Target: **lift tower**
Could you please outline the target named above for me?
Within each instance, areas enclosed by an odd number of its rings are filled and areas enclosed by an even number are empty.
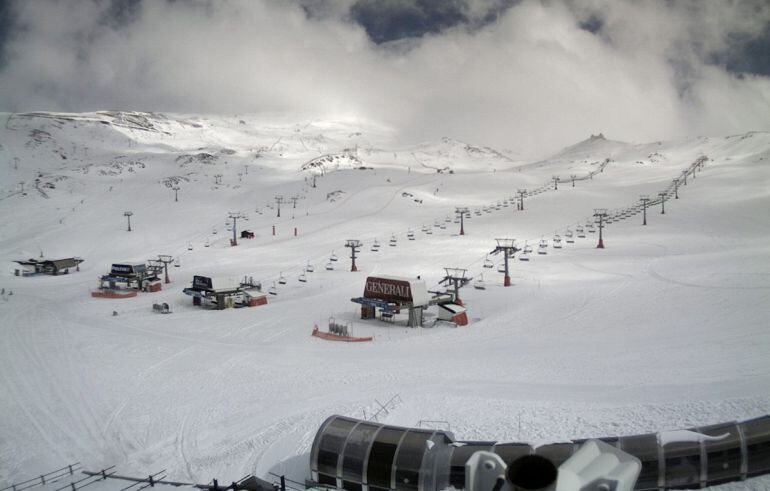
[[[361,246],[361,240],[356,240],[350,239],[346,241],[345,247],[351,248],[351,272],[357,272],[356,261],[356,255]]]
[[[505,238],[495,239],[497,243],[496,248],[490,254],[497,254],[501,252],[504,254],[504,286],[507,287],[511,286],[509,271],[509,258],[521,249],[514,246],[515,239]]]
[[[133,214],[133,212],[131,211],[125,211],[124,214],[125,217],[127,217],[128,227],[127,226],[127,231],[132,232],[130,219]]]
[[[643,208],[643,225],[647,226],[647,218],[646,214],[647,204],[650,200],[649,196],[647,195],[640,195],[640,201],[642,202]]]
[[[158,254],[158,262],[162,263],[164,268],[164,274],[165,278],[164,281],[166,284],[170,283],[168,272],[168,264],[175,262],[171,255],[164,255]]]
[[[527,193],[527,189],[518,189],[517,192],[519,196],[519,210],[522,211],[524,210],[524,197]]]
[[[470,277],[466,277],[467,269],[457,268],[449,268],[445,267],[446,276],[438,283],[453,287],[454,293],[454,302],[459,305],[463,305],[459,295],[459,289],[469,283],[473,279]]]
[[[457,207],[456,206],[455,211],[459,216],[460,222],[460,235],[464,235],[464,218],[465,214],[469,212],[468,208],[466,207]]]
[[[229,212],[228,217],[233,220],[232,230],[233,234],[233,237],[231,241],[231,246],[237,246],[237,238],[236,227],[237,219],[246,219],[245,215],[244,215],[239,212]]]
[[[604,248],[603,239],[603,229],[604,225],[603,221],[606,216],[607,218],[607,209],[595,209],[594,217],[598,217],[599,236],[599,240],[596,248]]]

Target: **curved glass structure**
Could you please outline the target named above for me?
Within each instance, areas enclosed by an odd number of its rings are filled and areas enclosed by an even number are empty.
[[[536,449],[525,443],[500,443],[489,441],[455,441],[453,435],[446,431],[392,426],[340,416],[332,416],[323,423],[315,436],[310,455],[311,478],[318,484],[350,491],[431,491],[444,489],[450,486],[459,489],[465,488],[465,464],[475,451],[484,450],[498,454],[507,465],[523,455],[535,454],[547,458],[557,467],[577,451],[585,440],[577,440],[540,446]],[[667,437],[666,433],[599,438],[603,441],[641,459],[642,467],[635,490],[681,489],[703,487],[770,473],[770,415],[754,419],[689,429],[704,436],[680,439]]]

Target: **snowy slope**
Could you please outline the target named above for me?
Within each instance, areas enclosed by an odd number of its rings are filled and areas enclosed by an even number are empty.
[[[770,335],[766,330],[770,300],[770,185],[770,134],[762,133],[635,145],[593,137],[542,161],[518,162],[499,152],[449,140],[406,147],[386,128],[368,121],[294,121],[284,118],[109,113],[0,115],[0,286],[14,293],[1,299],[2,333],[0,367],[0,482],[9,484],[74,461],[94,470],[114,464],[123,473],[146,474],[164,467],[171,479],[230,482],[248,473],[286,472],[300,481],[307,471],[307,452],[319,423],[334,412],[361,417],[398,393],[401,402],[385,416],[388,423],[413,426],[422,420],[448,420],[457,438],[541,442],[682,428],[761,415],[770,408]],[[461,267],[486,280],[487,290],[463,289],[472,322],[466,329],[439,325],[417,329],[360,320],[350,297],[360,296],[368,274],[421,275],[435,289],[445,267]],[[201,271],[236,277],[249,275],[269,286],[283,274],[288,280],[266,307],[215,312],[196,309],[181,291]],[[164,291],[123,300],[92,299],[88,292],[112,262],[149,259],[167,253],[181,260]],[[605,250],[596,250],[596,233],[538,256],[536,243],[586,223],[596,208],[621,209],[637,204],[640,193],[655,197],[702,155],[710,160],[679,189],[680,198],[650,208],[645,228],[638,213],[604,228]],[[80,273],[57,277],[14,278],[12,260],[39,256],[83,256]],[[502,274],[482,266],[486,255],[502,236],[535,246],[530,262],[512,260],[513,287],[502,288]],[[324,326],[329,316],[353,323],[354,334],[376,336],[370,345],[342,346],[309,337],[313,324]],[[256,238],[228,247],[227,214],[239,210],[250,217],[237,225],[255,232]],[[357,273],[349,273],[344,241],[355,237],[364,242]],[[472,210],[461,237],[453,220],[456,205]],[[770,489],[765,477],[725,489]],[[152,302],[168,302],[174,313],[164,317],[151,312]],[[523,212],[510,201],[518,189],[528,189]],[[304,285],[296,278],[309,261],[316,268]],[[333,271],[323,269],[333,251],[340,257]],[[126,232],[126,210],[132,210],[132,232]],[[376,238],[384,245],[376,254],[368,248]],[[276,195],[286,198],[278,218]],[[562,177],[555,191],[551,177]]]

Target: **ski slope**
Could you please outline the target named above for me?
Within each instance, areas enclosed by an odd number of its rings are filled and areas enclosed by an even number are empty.
[[[163,468],[172,480],[232,482],[246,474],[284,473],[300,482],[308,473],[307,455],[318,425],[331,414],[372,415],[382,403],[398,396],[381,421],[408,427],[424,421],[447,421],[457,438],[544,443],[568,439],[653,432],[761,416],[770,409],[770,256],[770,134],[758,133],[672,142],[626,143],[593,136],[547,158],[523,162],[506,153],[449,139],[413,144],[393,140],[394,131],[368,120],[296,121],[280,116],[205,116],[99,112],[78,114],[0,114],[0,286],[7,290],[0,300],[0,484],[7,485],[78,460],[92,471],[115,465],[119,473],[145,475]],[[435,310],[420,330],[405,328],[405,314],[394,324],[360,320],[352,297],[361,296],[366,275],[420,276],[435,290],[445,267],[467,268],[470,276],[483,275],[486,291],[467,286],[460,292],[472,323],[463,328],[434,322]],[[182,292],[196,274],[256,278],[266,289],[284,275],[287,281],[265,307],[219,311],[200,310]],[[92,299],[89,292],[114,261],[143,261],[168,253],[180,260],[163,291],[120,300]],[[679,198],[649,207],[645,227],[639,213],[604,227],[605,249],[596,249],[597,232],[554,250],[552,237],[593,219],[594,208],[618,210],[637,205],[641,193],[655,198],[702,155],[709,161],[678,187]],[[514,238],[535,248],[529,262],[511,260],[513,287],[502,288],[502,274],[483,265],[497,238]],[[14,260],[40,256],[84,258],[80,272],[62,276],[13,277]],[[373,343],[330,343],[309,336],[315,323],[324,328],[329,317],[352,323],[354,336],[375,336]],[[236,227],[253,231],[256,238],[229,247],[228,211],[248,214]],[[350,273],[346,238],[364,241],[356,273]],[[770,489],[770,478],[758,478],[719,489]],[[456,205],[470,208],[463,237],[453,220]],[[167,301],[174,314],[156,315],[150,306]],[[305,284],[296,280],[308,263],[315,267]],[[522,212],[511,199],[527,188]],[[324,269],[333,251],[340,258],[332,272]],[[546,255],[536,253],[539,240],[549,241]],[[132,232],[126,232],[126,210],[132,211]],[[375,238],[383,245],[377,253],[369,249]],[[275,196],[284,196],[279,219]]]

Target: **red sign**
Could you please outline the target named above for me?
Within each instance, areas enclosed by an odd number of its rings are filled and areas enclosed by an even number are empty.
[[[377,277],[368,277],[365,284],[364,298],[370,298],[383,300],[391,302],[412,302],[412,293],[409,281]]]

